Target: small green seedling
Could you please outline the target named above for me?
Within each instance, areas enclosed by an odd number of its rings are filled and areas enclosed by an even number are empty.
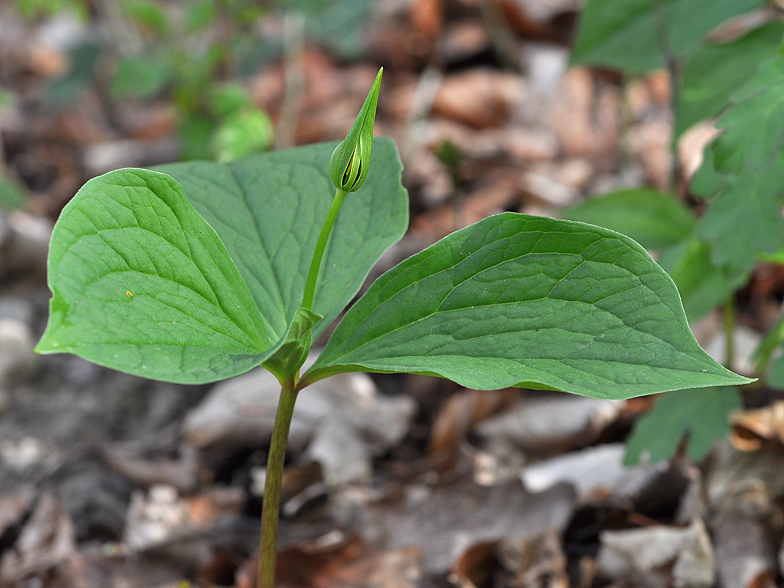
[[[470,388],[494,389],[512,386],[565,391],[597,398],[620,399],[675,389],[740,384],[750,381],[713,362],[692,337],[675,284],[638,243],[616,232],[583,223],[506,213],[491,217],[452,234],[383,274],[346,313],[317,360],[304,374],[299,374],[312,342],[347,306],[382,253],[404,234],[408,220],[407,194],[401,184],[401,164],[392,140],[372,137],[381,71],[345,141],[250,156],[225,164],[200,162],[115,171],[89,181],[64,209],[53,231],[47,274],[52,295],[49,325],[36,349],[42,353],[71,352],[99,364],[141,376],[180,383],[205,383],[235,376],[261,365],[273,372],[283,386],[269,456],[263,507],[259,586],[273,588],[281,477],[289,427],[297,392],[318,380],[344,372],[414,373],[445,377]]]

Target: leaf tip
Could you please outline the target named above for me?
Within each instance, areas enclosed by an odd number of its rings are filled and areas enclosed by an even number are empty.
[[[48,330],[47,330],[34,348],[34,352],[38,354],[49,354],[63,352],[60,348],[60,344],[50,336]]]

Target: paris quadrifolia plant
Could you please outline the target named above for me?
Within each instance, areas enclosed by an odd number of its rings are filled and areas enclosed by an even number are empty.
[[[714,362],[693,338],[674,282],[634,240],[615,232],[583,223],[508,213],[492,216],[453,233],[383,274],[345,313],[315,362],[300,374],[313,341],[344,311],[381,255],[404,234],[408,223],[407,193],[401,184],[402,165],[392,140],[372,137],[381,76],[381,71],[345,140],[244,157],[227,163],[188,162],[147,169],[119,169],[88,181],[65,207],[54,228],[48,262],[48,281],[52,294],[49,323],[36,351],[43,353],[71,352],[101,365],[148,378],[187,384],[214,382],[263,366],[278,377],[281,393],[268,460],[259,561],[259,587],[272,588],[274,581],[280,487],[289,427],[298,392],[323,378],[346,372],[410,373],[444,377],[475,390],[515,387],[564,391],[597,398],[619,399],[677,389],[742,384],[749,381]]]

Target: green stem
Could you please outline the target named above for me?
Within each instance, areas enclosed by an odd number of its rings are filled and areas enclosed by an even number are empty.
[[[261,532],[257,588],[274,588],[281,487],[284,462],[289,431],[298,389],[302,387],[297,380],[299,375],[295,374],[292,378],[282,379],[282,389],[273,430],[270,452],[268,458],[261,522]],[[316,287],[326,246],[339,211],[348,192],[338,189],[325,219],[318,239],[307,278],[301,308],[312,310]]]
[[[778,347],[784,338],[784,314],[779,319],[774,327],[768,331],[759,346],[754,355],[754,359],[756,362],[755,373],[761,377],[764,373],[774,352]]]
[[[275,588],[275,571],[277,552],[277,541],[282,477],[287,443],[297,392],[293,387],[284,386],[282,389],[273,430],[271,445],[268,459],[262,508],[260,550],[258,568],[258,588]]]
[[[326,217],[320,233],[307,278],[302,304],[302,308],[308,310],[312,310],[316,286],[320,270],[322,260],[331,231],[333,227],[339,211],[348,192],[344,191],[340,189],[336,189],[336,193]]]

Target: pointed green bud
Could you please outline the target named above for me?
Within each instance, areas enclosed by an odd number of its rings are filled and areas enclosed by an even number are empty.
[[[336,187],[346,192],[352,192],[359,189],[367,176],[370,164],[375,116],[383,67],[378,72],[374,83],[358,115],[344,140],[335,148],[330,161],[330,175]]]

